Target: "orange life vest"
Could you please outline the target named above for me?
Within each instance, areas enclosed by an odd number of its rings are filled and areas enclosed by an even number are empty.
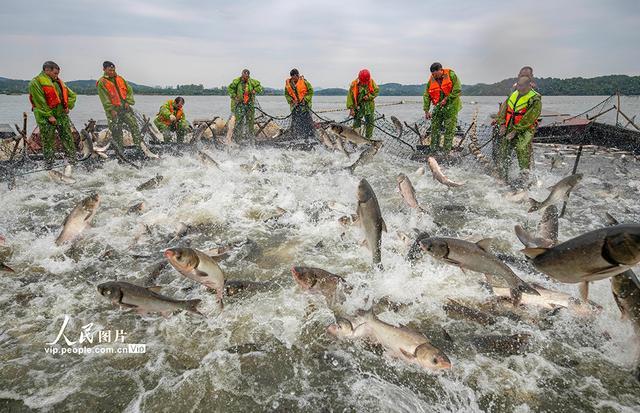
[[[518,125],[527,111],[530,100],[539,94],[532,89],[526,95],[520,95],[518,91],[514,91],[507,100],[507,106],[505,116],[505,121],[504,125],[508,127],[512,119],[514,125]],[[532,126],[533,129],[537,125],[537,121]]]
[[[303,101],[308,91],[303,77],[301,75],[299,79],[296,83],[296,87],[295,92],[291,84],[291,78],[286,80],[285,88],[289,94],[292,98],[294,103],[299,103]]]
[[[441,92],[444,93],[445,97],[449,96],[453,88],[453,84],[450,77],[450,69],[443,69],[444,76],[440,84],[433,76],[432,74],[429,80],[429,84],[428,93],[433,104],[437,104],[440,100]]]
[[[245,105],[248,104],[250,96],[249,93],[249,82],[248,80],[245,84],[243,96],[243,102]]]
[[[182,108],[181,108],[176,112],[174,108],[174,100],[167,101],[170,113],[176,117],[176,121],[178,121],[182,119],[184,115]],[[166,118],[162,116],[161,115],[160,119],[165,125],[170,126],[171,122],[170,118]]]
[[[354,106],[357,107],[358,105],[359,84],[359,80],[357,79],[352,82],[351,87],[351,92],[353,96],[354,102]],[[374,86],[373,79],[370,79],[368,83],[368,88],[369,94],[373,93],[374,91]]]
[[[107,91],[112,105],[117,106],[122,106],[122,100],[126,100],[127,94],[127,86],[125,80],[119,76],[116,75],[115,79],[115,83],[106,77],[102,77],[96,84],[97,87],[100,81]]]
[[[62,104],[66,110],[68,107],[68,90],[63,81],[59,77],[55,80],[58,84],[62,93],[62,100],[53,84],[54,81],[46,75],[44,74],[37,77],[37,79],[42,89],[47,104],[52,110],[59,105]],[[29,99],[32,105],[32,111],[35,106],[31,95],[29,95]]]

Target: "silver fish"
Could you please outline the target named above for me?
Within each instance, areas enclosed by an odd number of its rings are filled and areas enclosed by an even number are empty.
[[[535,268],[560,282],[571,283],[581,283],[580,287],[581,299],[588,300],[588,282],[604,279],[625,272],[640,261],[640,224],[622,224],[607,227],[588,232],[550,248],[525,248],[523,251]]]
[[[381,260],[381,245],[382,231],[387,232],[387,227],[382,217],[380,208],[375,194],[372,188],[366,179],[362,179],[359,184],[357,192],[357,208],[356,213],[358,217],[358,221],[363,229],[365,234],[365,239],[368,247],[372,252],[372,258],[373,264],[380,266]]]
[[[157,187],[163,180],[164,179],[162,175],[155,175],[157,176],[143,183],[136,187],[136,190],[139,191],[150,189]]]
[[[484,239],[475,243],[454,238],[436,237],[431,237],[420,241],[421,248],[432,256],[449,264],[465,269],[482,273],[490,277],[496,276],[504,280],[509,286],[511,290],[511,295],[514,300],[514,304],[518,304],[523,291],[535,295],[539,293],[521,279],[505,264],[496,258],[490,250],[490,246],[492,239]]]
[[[196,308],[202,300],[176,300],[158,293],[159,287],[143,287],[131,283],[120,281],[112,281],[101,284],[97,286],[98,292],[103,296],[111,300],[113,304],[116,304],[126,308],[130,308],[136,310],[139,314],[154,313],[160,313],[166,317],[176,311],[183,310],[202,315]]]
[[[329,128],[332,132],[340,137],[357,145],[364,144],[371,144],[373,141],[364,137],[353,128],[349,126],[341,124],[335,123],[331,123]]]
[[[439,182],[449,187],[458,187],[464,185],[464,183],[459,183],[451,180],[444,175],[439,165],[436,160],[432,157],[428,157],[427,161],[429,167],[432,172],[433,177]]]
[[[436,347],[432,345],[426,337],[418,332],[405,326],[394,326],[379,319],[371,312],[364,312],[360,311],[353,321],[342,318],[335,324],[328,326],[327,332],[337,337],[350,339],[363,338],[380,345],[392,356],[411,364],[415,364],[427,370],[451,369],[451,363],[446,354]]]
[[[164,255],[172,266],[181,274],[186,277],[204,285],[208,288],[216,291],[218,302],[221,309],[223,308],[224,274],[216,262],[212,258],[198,250],[187,248],[173,248],[165,250]]]
[[[567,199],[568,195],[575,186],[579,183],[583,176],[581,172],[564,178],[548,189],[550,192],[547,198],[543,201],[539,202],[532,198],[528,198],[531,206],[528,212],[533,212],[550,206]]]
[[[95,214],[100,203],[100,197],[98,194],[94,194],[86,198],[76,205],[65,219],[62,226],[63,226],[62,230],[55,242],[57,246],[75,240],[90,224]]]
[[[409,178],[405,174],[401,173],[397,175],[398,188],[403,199],[407,205],[411,208],[417,209],[422,212],[425,212],[425,210],[418,202],[415,195],[415,190]]]
[[[345,169],[352,173],[353,173],[356,168],[365,164],[369,162],[374,158],[378,151],[383,145],[382,141],[372,141],[371,145],[366,149],[362,151],[358,159],[351,165]]]
[[[213,166],[220,170],[221,170],[220,166],[217,161],[216,161],[209,155],[205,152],[205,151],[201,150],[197,153],[198,160],[199,159],[203,164]]]

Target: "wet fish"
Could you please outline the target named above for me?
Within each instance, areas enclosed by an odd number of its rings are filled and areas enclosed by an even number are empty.
[[[204,164],[207,165],[213,166],[220,170],[221,170],[220,166],[216,160],[214,159],[204,151],[200,150],[197,154],[198,159]]]
[[[203,285],[210,289],[215,290],[220,308],[223,309],[224,276],[223,272],[216,262],[212,258],[198,250],[189,248],[172,248],[165,251],[164,255],[172,266],[182,275]]]
[[[335,324],[328,326],[327,331],[330,334],[340,338],[347,338],[351,339],[362,338],[381,345],[390,355],[411,364],[415,364],[428,370],[438,370],[451,368],[451,362],[445,353],[431,344],[425,336],[405,326],[395,326],[380,320],[371,312],[360,311],[353,321],[342,318]]]
[[[602,306],[597,304],[592,301],[584,301],[577,299],[566,293],[548,289],[536,283],[530,283],[531,287],[537,291],[540,295],[523,294],[519,303],[526,306],[531,306],[551,310],[558,308],[566,308],[577,314],[584,315],[591,315],[602,310]],[[510,298],[510,292],[507,288],[503,288],[492,286],[489,287],[495,296],[503,298]]]
[[[359,184],[357,192],[357,208],[356,213],[360,224],[364,231],[367,246],[372,252],[372,263],[381,266],[381,243],[382,231],[387,232],[387,227],[382,217],[380,208],[375,194],[372,188],[366,179],[362,179]]]
[[[352,174],[358,166],[362,166],[369,162],[374,158],[378,151],[383,145],[382,141],[372,141],[371,145],[366,149],[362,151],[358,159],[350,166],[345,168],[347,170]]]
[[[631,269],[626,271],[611,278],[611,288],[616,303],[621,312],[622,318],[627,319],[633,322],[636,333],[640,335],[640,287],[633,281],[637,278]]]
[[[329,136],[326,131],[322,128],[318,128],[317,131],[321,142],[322,142],[326,149],[332,151],[336,148],[334,148],[334,144]]]
[[[139,191],[151,189],[156,187],[164,180],[163,176],[158,174],[153,178],[143,183],[136,187],[136,190]]]
[[[415,194],[415,190],[409,178],[403,173],[398,173],[397,178],[398,188],[403,199],[407,205],[411,208],[417,209],[422,212],[426,212],[424,208],[420,206],[416,198]]]
[[[535,268],[560,282],[569,283],[581,283],[580,290],[582,300],[588,300],[588,282],[604,279],[625,272],[640,261],[640,224],[621,224],[591,231],[550,248],[526,248],[522,251],[529,259]]]
[[[227,123],[227,132],[225,140],[225,142],[227,145],[231,144],[236,122],[236,118],[235,115],[231,115]]]
[[[390,117],[390,118],[396,129],[398,133],[398,136],[401,136],[403,132],[403,126],[399,119],[397,117],[393,116]]]
[[[516,235],[521,242],[525,247],[543,247],[547,248],[553,246],[554,242],[548,239],[541,237],[537,237],[533,234],[527,231],[520,225],[516,225],[514,228]]]
[[[60,183],[72,184],[76,182],[76,180],[74,179],[69,175],[64,174],[52,169],[48,171],[48,174],[51,179],[55,182]]]
[[[83,161],[91,157],[94,151],[93,146],[93,140],[90,134],[87,130],[83,129],[80,132],[82,148],[82,155],[80,160]]]
[[[543,238],[551,241],[553,246],[558,243],[559,225],[559,216],[557,207],[554,205],[550,205],[545,209],[541,220],[537,228],[539,236]]]
[[[581,172],[564,178],[552,186],[548,188],[550,192],[547,198],[543,201],[539,202],[532,198],[528,198],[531,206],[528,212],[533,212],[547,207],[568,199],[568,195],[575,186],[579,183],[583,176]]]
[[[508,266],[496,258],[490,250],[490,246],[492,239],[484,239],[475,243],[454,238],[432,237],[420,241],[421,248],[434,257],[454,266],[482,273],[489,277],[490,281],[495,276],[499,277],[507,283],[511,290],[511,295],[514,300],[514,304],[518,303],[523,292],[527,292],[535,295],[539,293],[516,275]]]
[[[55,242],[57,246],[75,240],[90,224],[95,215],[95,214],[100,203],[100,196],[97,194],[93,194],[86,198],[76,205],[65,219],[62,225],[62,230]]]
[[[527,350],[530,344],[531,339],[531,335],[526,333],[521,333],[507,336],[503,335],[490,335],[473,337],[469,340],[476,350],[482,353],[491,353],[503,355],[511,355],[524,354]]]
[[[489,314],[479,310],[471,308],[453,299],[448,299],[443,308],[449,318],[470,320],[482,325],[492,325],[497,322],[496,318]]]
[[[332,132],[340,137],[357,145],[364,144],[371,144],[373,141],[364,137],[353,128],[346,125],[335,123],[329,124],[329,128]]]
[[[346,151],[342,138],[341,138],[338,136],[336,136],[335,143],[334,147],[340,152],[344,154],[347,158],[350,158],[350,153]]]
[[[433,175],[434,179],[446,186],[451,187],[458,187],[464,185],[464,183],[459,183],[451,180],[444,175],[439,165],[436,160],[432,157],[428,157],[428,165]]]
[[[151,159],[158,159],[160,158],[159,155],[158,155],[154,153],[149,149],[143,139],[140,142],[140,147],[145,156]]]
[[[145,204],[143,201],[141,201],[129,207],[127,213],[130,214],[135,214],[140,213],[143,211]]]
[[[326,299],[329,304],[335,304],[343,302],[345,298],[344,293],[351,289],[344,278],[319,268],[299,266],[295,266],[291,268],[292,276],[296,283],[304,290],[309,292],[322,294]]]
[[[224,286],[225,290],[225,294],[229,297],[237,295],[245,292],[249,292],[262,291],[267,289],[271,284],[264,282],[259,282],[244,280],[225,280]]]
[[[158,293],[159,287],[143,287],[131,283],[120,281],[113,281],[100,284],[97,286],[98,292],[103,296],[111,300],[113,304],[116,304],[126,308],[130,308],[136,310],[139,314],[154,313],[159,313],[166,317],[172,313],[181,310],[188,311],[200,315],[204,315],[197,310],[197,306],[202,302],[198,299],[192,300],[176,300]]]

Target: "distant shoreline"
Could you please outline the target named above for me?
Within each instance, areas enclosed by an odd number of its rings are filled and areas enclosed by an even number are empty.
[[[612,75],[590,78],[583,78],[579,77],[566,79],[550,78],[536,78],[537,89],[543,96],[609,96],[617,92],[629,96],[640,96],[640,76]],[[194,96],[227,96],[226,87],[205,88],[202,84],[179,85],[175,87],[151,87],[130,82],[135,94],[140,95],[171,95]],[[467,96],[504,96],[510,93],[516,78],[509,78],[493,84],[462,85],[462,95]],[[423,96],[426,84],[413,85],[405,85],[397,83],[379,84],[380,90],[380,96]],[[6,79],[0,76],[0,94],[9,95],[26,94],[29,80]],[[77,95],[96,95],[96,80],[74,80],[65,82]],[[347,90],[343,88],[325,88],[314,91],[316,96],[346,96]],[[265,87],[264,95],[271,96],[281,96],[285,92],[281,89]]]

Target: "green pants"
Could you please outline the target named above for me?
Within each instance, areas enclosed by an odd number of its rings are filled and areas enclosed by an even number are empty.
[[[529,171],[532,154],[532,142],[534,134],[534,130],[530,129],[524,131],[518,132],[512,140],[510,141],[503,137],[501,138],[499,154],[500,162],[500,170],[504,179],[508,179],[508,174],[511,164],[511,155],[513,150],[515,150],[519,166],[521,171]]]
[[[234,109],[233,112],[236,118],[236,122],[233,134],[234,138],[253,138],[255,135],[254,125],[255,111],[255,107],[252,105],[237,104]]]
[[[372,137],[375,119],[375,112],[369,112],[361,110],[355,113],[353,124],[353,128],[357,129],[361,127],[363,118],[364,118],[365,128],[365,137],[370,140]]]
[[[457,111],[453,106],[449,107],[445,106],[444,108],[437,108],[433,110],[431,122],[431,138],[430,149],[434,152],[440,149],[441,136],[444,132],[444,142],[443,147],[444,151],[448,152],[452,149],[453,139],[455,135],[457,124]]]
[[[109,117],[109,130],[111,131],[112,139],[121,151],[123,148],[123,129],[126,127],[132,135],[134,144],[138,146],[141,146],[142,137],[136,118],[131,110],[125,110],[118,112],[115,118]]]
[[[55,155],[55,143],[56,129],[66,153],[71,162],[75,162],[76,158],[76,148],[73,140],[73,136],[71,130],[71,126],[69,118],[67,114],[56,116],[57,125],[53,125],[48,122],[38,123],[43,151],[44,158],[48,162],[53,162]]]
[[[184,142],[184,137],[188,131],[188,127],[187,127],[181,122],[175,122],[168,125],[156,118],[154,121],[154,123],[161,133],[163,134],[165,143],[171,141],[171,132],[176,132],[176,140],[179,144]]]

